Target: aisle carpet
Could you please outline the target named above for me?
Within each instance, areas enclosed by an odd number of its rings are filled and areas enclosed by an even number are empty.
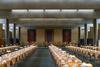
[[[50,54],[49,50],[48,49],[48,48],[43,47],[41,48],[37,48],[37,49],[32,55],[18,63],[17,66],[18,67],[56,67],[56,65],[51,55]]]

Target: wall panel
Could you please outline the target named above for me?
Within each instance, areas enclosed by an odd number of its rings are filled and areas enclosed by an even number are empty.
[[[45,41],[45,29],[41,28],[37,28],[36,31],[36,40],[37,42],[41,42],[41,43]]]

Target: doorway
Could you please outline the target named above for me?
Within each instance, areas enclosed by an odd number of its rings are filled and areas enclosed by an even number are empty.
[[[46,29],[45,34],[45,41],[48,42],[48,43],[53,41],[53,36],[54,38],[53,33],[53,29]]]

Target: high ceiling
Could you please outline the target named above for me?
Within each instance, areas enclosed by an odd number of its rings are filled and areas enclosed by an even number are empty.
[[[34,27],[66,27],[70,28],[68,27],[73,27],[81,25],[87,23],[92,23],[92,20],[98,18],[100,18],[100,0],[0,0],[0,15],[1,19],[3,16],[3,18],[8,17],[10,18],[10,22],[13,22],[21,26]],[[16,11],[14,14],[12,10],[24,10],[28,11],[24,13],[25,12],[18,13],[20,12],[16,13]],[[34,12],[34,11],[33,12],[29,12],[29,10],[43,10],[43,12],[38,12],[38,11]],[[50,13],[51,12],[46,12],[46,10],[58,10],[58,12],[54,12]],[[81,20],[72,20],[74,19],[83,19]],[[75,12],[71,11],[73,10],[77,10]],[[67,9],[67,12],[63,12],[64,10],[66,11]],[[92,12],[90,11],[89,13],[89,10],[93,10]],[[83,10],[83,12],[79,12],[82,10]],[[24,19],[25,20],[20,20],[20,19]],[[69,9],[69,13],[68,11]]]
[[[100,0],[0,0],[0,9],[15,9],[13,8],[17,9],[21,8],[21,9],[25,8],[26,9],[31,9],[29,8],[35,9],[33,8],[41,9],[39,8],[44,9],[49,9],[47,8],[51,9],[54,8],[55,9],[59,8],[57,9],[68,8],[75,8],[79,9],[83,8],[83,9],[87,8],[92,9],[100,9],[99,5],[100,7]]]

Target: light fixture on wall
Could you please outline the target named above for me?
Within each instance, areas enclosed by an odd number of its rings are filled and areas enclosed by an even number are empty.
[[[10,23],[9,26],[9,31],[13,32],[13,28],[14,24]]]
[[[0,19],[0,24],[2,24],[6,23],[6,19]]]
[[[98,24],[100,24],[100,18],[98,18],[97,21]]]

